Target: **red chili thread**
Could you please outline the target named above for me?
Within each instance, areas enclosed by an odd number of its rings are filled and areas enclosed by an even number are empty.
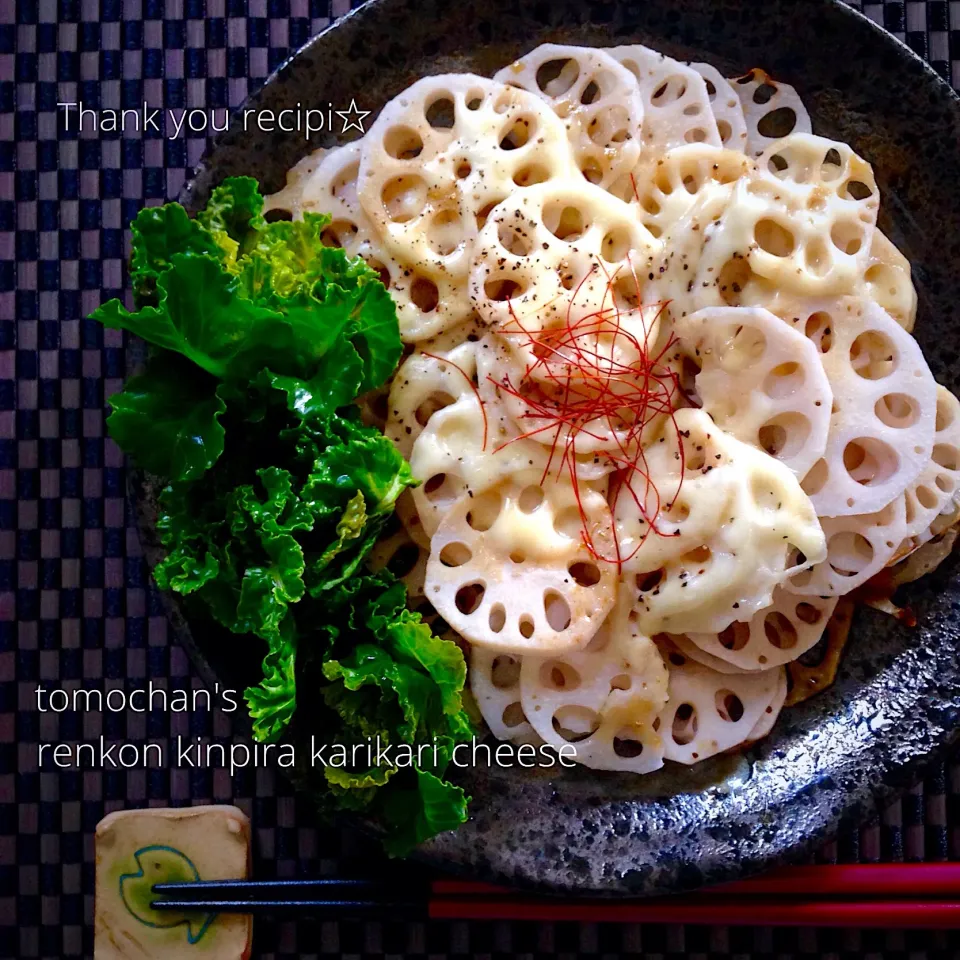
[[[582,523],[582,541],[596,559],[621,565],[635,555],[650,533],[667,536],[656,524],[662,508],[661,494],[650,476],[640,439],[644,429],[657,417],[667,415],[677,434],[680,464],[680,481],[667,509],[675,502],[682,486],[685,467],[684,443],[673,414],[679,397],[686,399],[679,377],[662,362],[677,340],[672,334],[657,354],[650,356],[649,330],[666,308],[666,303],[643,305],[640,281],[628,254],[627,261],[636,286],[636,298],[644,333],[642,340],[624,327],[615,284],[623,263],[611,274],[598,260],[573,289],[561,326],[529,331],[517,316],[508,297],[507,304],[511,319],[498,331],[508,338],[515,335],[534,357],[515,386],[506,375],[500,380],[489,378],[495,386],[527,407],[521,418],[543,422],[498,446],[495,453],[514,441],[553,433],[553,442],[541,482],[545,481],[559,455],[558,470],[568,470]],[[614,528],[615,557],[604,557],[595,545],[581,495],[577,466],[577,437],[586,437],[600,442],[606,438],[591,425],[605,422],[616,444],[615,449],[598,453],[615,467],[609,500],[612,514],[623,491],[628,490],[648,525],[639,543],[628,557],[623,557]],[[573,317],[576,301],[585,283],[598,272],[599,266],[606,276],[606,284],[599,308],[575,321]],[[635,355],[633,360],[617,360],[618,346]],[[644,311],[658,307],[650,324],[645,320]],[[608,356],[600,351],[605,337],[609,344]],[[642,496],[634,486],[642,487]]]

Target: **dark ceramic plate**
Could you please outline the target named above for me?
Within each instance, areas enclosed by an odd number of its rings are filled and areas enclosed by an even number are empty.
[[[784,714],[771,737],[744,757],[716,759],[693,769],[677,768],[644,779],[579,770],[557,774],[478,768],[461,778],[473,799],[470,823],[423,846],[421,858],[474,875],[555,891],[609,895],[662,893],[740,876],[804,856],[847,820],[859,820],[916,779],[922,766],[954,741],[960,707],[960,581],[956,559],[904,593],[920,622],[913,631],[867,609],[857,616],[839,678],[831,690]],[[881,226],[912,261],[921,300],[916,333],[938,379],[957,391],[960,341],[960,103],[946,85],[907,48],[841,3],[822,0],[651,0],[642,4],[580,0],[519,4],[514,0],[374,0],[311,42],[268,81],[249,105],[282,109],[300,102],[347,104],[355,97],[362,108],[374,110],[419,76],[453,70],[488,74],[544,40],[601,46],[640,41],[680,59],[708,60],[732,77],[757,64],[798,87],[819,133],[846,141],[874,165],[883,196]],[[229,174],[255,175],[269,192],[282,186],[285,171],[309,149],[300,135],[229,134],[219,141],[182,197],[189,207],[199,206],[212,186]],[[204,630],[193,637],[176,610],[171,610],[178,632],[207,681],[243,682],[246,665],[236,663],[235,645],[220,644]],[[149,494],[140,501],[150,544]]]

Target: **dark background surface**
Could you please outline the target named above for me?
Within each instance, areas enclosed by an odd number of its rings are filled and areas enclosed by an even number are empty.
[[[105,107],[217,108],[235,107],[293,50],[349,7],[341,0],[0,0],[0,957],[76,957],[92,955],[93,830],[104,813],[127,806],[235,802],[253,818],[256,877],[293,876],[375,867],[381,856],[372,842],[354,832],[315,828],[312,813],[272,771],[249,769],[232,778],[226,770],[39,771],[37,743],[94,741],[169,742],[178,735],[230,740],[230,716],[220,713],[37,713],[35,687],[136,688],[151,679],[171,690],[196,686],[191,665],[172,642],[126,507],[124,460],[103,433],[104,401],[123,382],[124,337],[83,319],[102,300],[123,293],[126,226],[142,204],[174,198],[206,144],[203,132],[178,137],[64,132],[58,100]],[[960,956],[960,937],[919,933],[513,923],[310,922],[275,924],[257,921],[255,956],[293,958],[324,954],[362,956],[595,956],[634,952],[673,957],[905,956]],[[870,824],[848,826],[818,859],[847,861],[960,859],[960,760],[945,765]],[[906,41],[960,88],[960,1],[863,3],[862,10]]]

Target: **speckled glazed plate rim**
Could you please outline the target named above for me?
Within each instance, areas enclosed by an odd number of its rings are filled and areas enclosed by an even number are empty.
[[[663,894],[742,876],[782,863],[802,860],[844,823],[861,821],[917,779],[956,740],[960,707],[960,670],[952,672],[943,652],[960,649],[956,562],[909,596],[921,613],[921,626],[906,643],[902,632],[874,612],[862,612],[854,626],[854,641],[861,630],[877,650],[847,661],[835,688],[786,714],[769,740],[749,752],[749,775],[743,783],[744,765],[726,758],[647,779],[638,789],[636,779],[580,771],[568,777],[518,776],[516,771],[474,772],[464,784],[475,795],[469,823],[420,847],[417,857],[456,872],[542,891],[610,896]],[[858,12],[835,0],[782,0],[772,6],[805,11],[850,31],[863,45],[886,57],[893,72],[916,83],[960,126],[960,100],[914,52]],[[403,0],[371,0],[316,36],[275,71],[241,109],[262,103],[279,84],[302,79],[294,74],[305,61],[356,43],[406,5]],[[240,173],[228,134],[212,144],[180,198],[191,208],[225,175]],[[174,630],[206,683],[218,680],[217,669],[192,635],[175,601],[165,598]],[[148,558],[155,562],[159,551],[152,519],[152,498],[135,477],[134,494]],[[886,678],[890,670],[904,674],[934,695],[920,710],[918,695],[899,697]],[[572,26],[590,43],[601,44],[596,25],[580,21]],[[624,4],[597,3],[588,9],[632,17]],[[764,806],[765,793],[756,791],[758,780],[785,785]],[[689,0],[658,7],[693,6],[704,19],[707,0]],[[837,755],[828,748],[834,734],[852,753]],[[716,11],[733,10],[737,4],[717,0]],[[821,770],[811,759],[825,756],[831,763]],[[654,20],[662,14],[645,8],[640,17]],[[524,50],[545,39],[527,35]],[[937,617],[943,618],[939,637],[933,630]],[[483,0],[461,4],[473,11]],[[705,43],[701,58],[714,59]],[[563,23],[551,35],[572,27]]]

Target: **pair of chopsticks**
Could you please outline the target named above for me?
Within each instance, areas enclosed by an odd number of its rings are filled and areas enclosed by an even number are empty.
[[[513,920],[692,924],[960,929],[960,863],[896,864],[813,865],[779,869],[755,878],[705,888],[690,894],[634,900],[566,899],[540,897],[488,884],[455,880],[420,881],[417,877],[393,881],[341,879],[255,881],[216,881],[154,885],[155,909],[250,913],[288,911],[340,918],[351,915],[396,915],[446,919],[500,919]]]

